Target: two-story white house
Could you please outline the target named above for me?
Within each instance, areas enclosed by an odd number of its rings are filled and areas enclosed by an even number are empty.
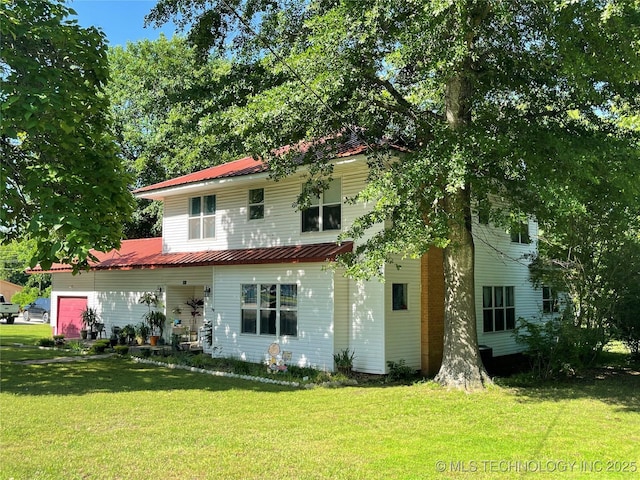
[[[73,336],[79,329],[78,313],[87,306],[95,307],[109,332],[110,327],[140,322],[147,306],[137,303],[144,292],[158,292],[169,320],[178,319],[196,330],[206,320],[213,325],[214,354],[263,362],[270,344],[276,342],[288,353],[289,363],[333,371],[333,354],[348,349],[355,353],[354,368],[358,371],[381,374],[387,372],[387,362],[403,360],[409,365],[432,375],[439,367],[442,353],[444,294],[441,251],[434,249],[421,260],[402,260],[402,269],[388,268],[383,280],[357,281],[345,277],[340,269],[325,268],[336,256],[353,248],[352,242],[336,244],[337,235],[370,207],[365,204],[352,204],[344,201],[365,187],[367,168],[363,145],[344,149],[334,160],[334,181],[309,209],[300,212],[294,205],[304,180],[299,174],[277,182],[269,179],[266,165],[249,157],[139,189],[134,193],[141,198],[161,200],[164,206],[163,238],[124,240],[120,250],[97,254],[98,260],[89,271],[73,276],[67,266],[54,264],[51,320],[56,332]],[[537,227],[533,220],[515,235],[477,222],[472,226],[476,242],[476,306],[479,343],[491,347],[495,357],[517,352],[512,333],[518,317],[533,317],[542,313],[543,295],[530,284],[525,254],[536,250]],[[205,300],[199,316],[192,318],[185,303],[191,296]],[[183,313],[171,313],[179,306]],[[165,329],[167,341],[172,329]]]

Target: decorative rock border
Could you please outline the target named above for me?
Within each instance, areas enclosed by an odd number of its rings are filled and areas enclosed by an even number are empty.
[[[159,366],[172,369],[179,369],[197,373],[208,374],[213,376],[235,378],[263,383],[294,387],[298,388],[305,387],[307,386],[298,382],[293,382],[271,379],[264,377],[237,374],[229,372],[218,371],[178,364],[171,364],[134,356],[130,357],[134,362]]]

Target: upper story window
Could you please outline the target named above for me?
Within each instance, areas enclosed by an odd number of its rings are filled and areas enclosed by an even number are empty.
[[[214,238],[215,234],[216,195],[207,195],[199,197],[191,197],[189,203],[189,239]]]
[[[249,220],[264,219],[264,191],[263,187],[258,189],[249,189],[248,208],[248,216]]]
[[[302,232],[308,232],[336,230],[341,230],[341,179],[333,179],[326,190],[318,197],[312,199],[310,207],[302,211]]]
[[[490,217],[490,209],[486,203],[481,203],[478,207],[478,220],[479,224],[484,225],[489,225]]]
[[[511,238],[511,242],[516,243],[526,244],[530,243],[529,228],[528,222],[520,222],[513,224],[510,230]]]
[[[543,313],[556,313],[559,311],[559,307],[557,295],[550,287],[542,286],[542,293]]]
[[[515,329],[515,309],[514,286],[483,286],[483,328],[484,332],[495,332]]]

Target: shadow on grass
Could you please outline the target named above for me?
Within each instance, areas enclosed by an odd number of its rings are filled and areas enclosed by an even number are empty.
[[[631,366],[611,366],[591,369],[574,377],[543,381],[526,380],[521,376],[499,380],[501,385],[513,388],[522,402],[542,402],[587,399],[603,402],[624,411],[640,413],[640,368]]]
[[[1,392],[19,395],[39,396],[56,395],[79,395],[97,393],[144,391],[197,390],[222,391],[233,389],[240,389],[273,393],[292,391],[292,387],[262,383],[227,377],[219,377],[206,374],[173,369],[152,365],[135,363],[129,359],[120,357],[112,357],[96,360],[61,363],[33,364],[29,365],[2,362]]]

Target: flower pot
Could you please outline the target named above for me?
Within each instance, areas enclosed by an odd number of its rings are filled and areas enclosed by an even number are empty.
[[[156,346],[160,337],[157,335],[151,335],[149,338],[151,347],[152,346]]]
[[[80,330],[81,338],[84,340],[86,340],[88,335],[88,331],[84,329],[82,330]]]

